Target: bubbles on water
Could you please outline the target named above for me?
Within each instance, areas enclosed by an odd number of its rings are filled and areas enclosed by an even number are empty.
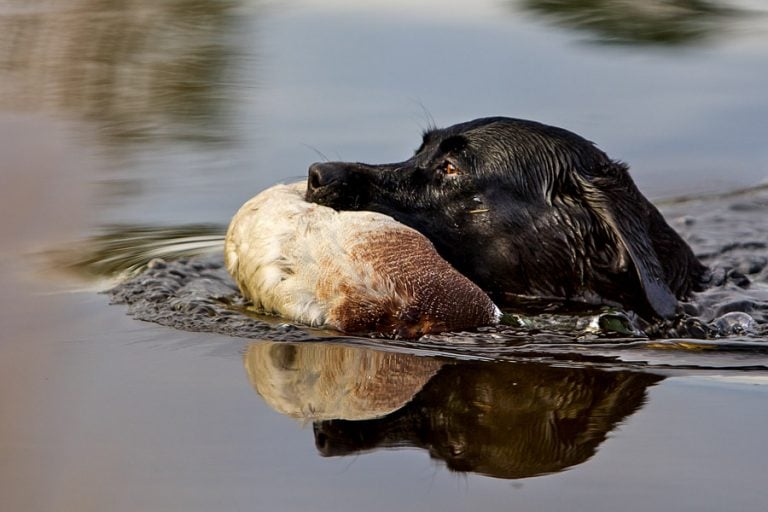
[[[754,334],[757,329],[757,322],[747,313],[738,311],[734,311],[725,314],[714,320],[711,325],[716,328],[720,335],[724,336],[735,335]]]

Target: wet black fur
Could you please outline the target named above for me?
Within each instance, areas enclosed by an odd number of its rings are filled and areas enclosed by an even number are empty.
[[[625,164],[612,160],[590,142],[569,131],[530,121],[498,117],[481,119],[427,132],[414,156],[401,163],[377,165],[341,162],[313,164],[309,170],[307,200],[342,210],[370,210],[385,213],[425,234],[445,259],[489,293],[500,306],[515,306],[527,301],[522,296],[539,298],[556,303],[619,304],[647,318],[669,318],[675,314],[678,301],[701,287],[706,271],[687,245],[637,189]]]

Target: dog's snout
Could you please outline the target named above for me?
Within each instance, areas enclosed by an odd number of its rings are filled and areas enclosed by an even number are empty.
[[[307,201],[331,207],[339,210],[348,209],[360,209],[367,199],[372,178],[370,167],[362,164],[345,162],[324,162],[311,164],[308,171],[307,189],[305,197]]]
[[[309,167],[308,180],[308,191],[316,191],[322,188],[344,183],[345,169],[334,163],[314,163]]]

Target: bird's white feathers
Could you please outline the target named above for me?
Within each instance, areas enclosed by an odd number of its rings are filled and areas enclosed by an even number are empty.
[[[255,308],[314,326],[326,325],[342,330],[357,330],[357,326],[380,326],[384,317],[397,319],[406,316],[405,323],[418,321],[423,309],[429,311],[428,327],[419,326],[413,334],[437,330],[446,322],[432,314],[460,316],[465,310],[455,297],[440,297],[442,292],[427,290],[433,277],[446,282],[440,290],[451,289],[456,281],[482,296],[480,302],[469,307],[477,318],[471,320],[477,325],[498,322],[498,310],[485,295],[438,256],[430,242],[416,231],[383,214],[363,211],[336,211],[327,207],[305,201],[305,182],[287,185],[278,185],[264,191],[244,204],[231,221],[225,241],[225,264],[244,295],[252,300]]]

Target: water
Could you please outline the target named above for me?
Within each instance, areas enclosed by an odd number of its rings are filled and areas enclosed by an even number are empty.
[[[723,251],[730,241],[766,243],[765,204],[759,195],[665,203],[669,197],[698,197],[753,187],[768,180],[767,12],[762,2],[654,2],[627,17],[624,2],[366,2],[150,1],[10,1],[0,2],[0,217],[0,490],[6,510],[382,510],[386,509],[759,510],[768,498],[763,481],[768,465],[762,426],[767,422],[768,371],[763,337],[731,337],[711,345],[682,343],[540,347],[430,343],[405,344],[343,339],[325,331],[326,343],[288,343],[174,329],[136,320],[98,291],[110,286],[113,271],[136,263],[118,249],[133,237],[158,246],[179,235],[195,236],[195,253],[218,233],[241,204],[265,186],[306,175],[307,165],[324,157],[375,162],[399,161],[418,146],[421,129],[492,114],[531,118],[572,129],[631,165],[636,181],[701,253],[716,261],[752,267],[762,280],[765,249],[748,243]],[[72,273],[72,254],[98,256]],[[289,340],[296,332],[260,318]],[[93,240],[109,241],[95,254]]]

